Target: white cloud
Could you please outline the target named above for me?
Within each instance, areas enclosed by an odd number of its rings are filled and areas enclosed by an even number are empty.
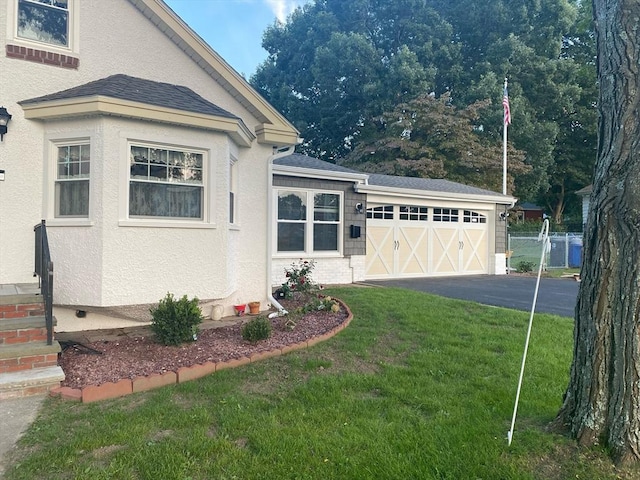
[[[279,21],[284,23],[289,15],[295,10],[295,8],[307,2],[304,0],[264,0]]]

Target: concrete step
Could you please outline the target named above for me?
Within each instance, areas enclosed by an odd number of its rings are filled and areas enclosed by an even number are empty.
[[[6,373],[0,373],[0,400],[12,398],[17,398],[46,393],[53,388],[58,387],[65,378],[62,368],[56,365],[28,370]]]

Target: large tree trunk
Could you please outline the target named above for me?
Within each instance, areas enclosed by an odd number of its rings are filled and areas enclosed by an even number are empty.
[[[614,459],[619,463],[640,460],[640,181],[640,55],[640,2],[636,0],[593,0],[597,36],[598,76],[600,85],[598,150],[593,188],[585,237],[582,276],[575,316],[574,351],[569,384],[556,422],[563,426],[583,445],[602,444],[610,448]]]

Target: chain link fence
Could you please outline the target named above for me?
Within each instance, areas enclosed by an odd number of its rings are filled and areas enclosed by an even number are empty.
[[[549,237],[550,243],[543,260],[543,269],[552,268],[580,268],[582,263],[582,233],[551,233]],[[518,232],[517,234],[508,234],[507,265],[508,271],[525,271],[536,270],[539,266],[542,250],[542,242],[538,240],[539,233]]]

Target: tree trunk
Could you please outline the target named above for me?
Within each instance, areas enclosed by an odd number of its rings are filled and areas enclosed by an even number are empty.
[[[615,461],[620,464],[640,460],[640,148],[640,40],[640,2],[636,0],[593,0],[597,39],[599,93],[598,149],[590,208],[585,235],[582,277],[575,314],[573,363],[563,405],[555,423],[565,428],[583,445],[601,444],[609,448]]]

